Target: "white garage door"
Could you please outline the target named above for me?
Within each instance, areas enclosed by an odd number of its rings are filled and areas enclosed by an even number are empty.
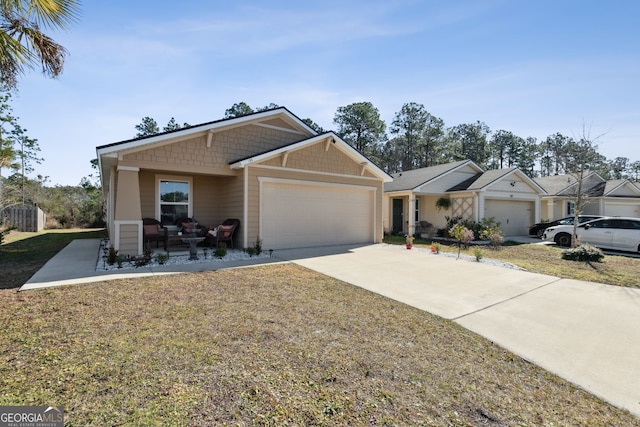
[[[619,203],[607,202],[605,206],[605,215],[610,216],[640,217],[640,203]]]
[[[374,206],[373,191],[359,188],[345,186],[313,185],[273,182],[263,182],[261,189],[261,232],[264,249],[275,249],[320,246],[340,244],[361,243],[373,242]]]
[[[528,235],[529,227],[534,223],[535,207],[534,202],[524,201],[500,200],[485,200],[485,218],[494,217],[500,224],[500,228],[505,236],[511,236]]]

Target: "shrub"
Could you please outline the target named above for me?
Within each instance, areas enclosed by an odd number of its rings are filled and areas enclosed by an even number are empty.
[[[247,248],[246,249],[246,253],[251,257],[257,254],[257,251],[255,247],[249,247]]]
[[[163,265],[168,261],[169,257],[170,256],[165,253],[158,253],[156,256],[156,260],[159,265]]]
[[[602,262],[604,255],[601,250],[590,245],[586,244],[573,248],[564,250],[562,253],[562,259],[575,261],[592,262]]]
[[[258,255],[260,255],[261,254],[263,250],[262,245],[262,240],[258,237],[257,236],[253,249],[255,250],[255,254]]]
[[[485,239],[490,241],[491,245],[494,249],[497,249],[504,239],[504,236],[502,232],[499,227],[500,223],[495,221],[495,218],[491,217],[492,218],[484,218],[481,223],[483,228],[483,230],[480,235],[481,239]]]
[[[113,265],[117,262],[118,252],[119,251],[115,250],[114,246],[110,246],[108,251],[107,260],[107,264],[112,265]]]
[[[465,248],[468,247],[470,241],[474,240],[474,233],[463,225],[461,224],[455,224],[449,231],[450,235],[455,238],[458,242],[458,257],[459,259],[461,246],[464,244]]]
[[[484,255],[484,250],[477,246],[473,248],[473,254],[475,257],[477,262],[480,262]]]
[[[227,253],[227,250],[226,243],[222,242],[219,242],[214,254],[217,258],[221,259],[225,257]]]

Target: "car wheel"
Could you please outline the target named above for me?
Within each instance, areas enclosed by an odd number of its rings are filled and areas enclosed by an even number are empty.
[[[557,235],[556,235],[554,239],[555,243],[559,246],[570,246],[571,244],[571,235],[566,233],[561,233]]]
[[[541,229],[543,228],[539,229],[538,229],[536,233],[536,237],[541,238],[542,238],[546,229]]]

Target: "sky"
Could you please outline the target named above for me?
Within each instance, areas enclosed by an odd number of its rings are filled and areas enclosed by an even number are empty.
[[[465,123],[485,122],[492,131],[505,130],[540,141],[557,132],[573,138],[590,137],[608,159],[627,157],[632,161],[640,160],[640,25],[640,2],[629,0],[481,0],[203,1],[126,0],[82,1],[80,18],[65,30],[48,33],[69,51],[62,75],[56,79],[45,78],[38,69],[26,73],[19,81],[19,92],[13,96],[12,107],[27,135],[38,140],[44,162],[36,167],[35,173],[48,177],[47,185],[78,185],[82,178],[95,173],[89,162],[96,157],[96,147],[135,137],[136,127],[146,115],[155,119],[161,128],[173,117],[180,123],[198,124],[223,118],[226,109],[241,101],[256,109],[274,102],[330,131],[336,128],[333,119],[338,107],[357,102],[372,102],[388,126],[404,103],[417,102],[450,127]]]

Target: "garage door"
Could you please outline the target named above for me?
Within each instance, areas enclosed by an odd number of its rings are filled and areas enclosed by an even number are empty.
[[[605,206],[605,215],[610,216],[640,217],[640,203],[619,203],[607,202]]]
[[[494,217],[496,221],[501,223],[500,228],[505,236],[509,236],[528,235],[529,227],[534,223],[535,207],[534,202],[524,201],[500,200],[490,200],[485,200],[485,218]]]
[[[264,248],[274,249],[321,246],[329,245],[373,242],[374,202],[372,190],[343,186],[319,185],[310,185],[274,182],[263,182],[261,189],[261,232]]]

